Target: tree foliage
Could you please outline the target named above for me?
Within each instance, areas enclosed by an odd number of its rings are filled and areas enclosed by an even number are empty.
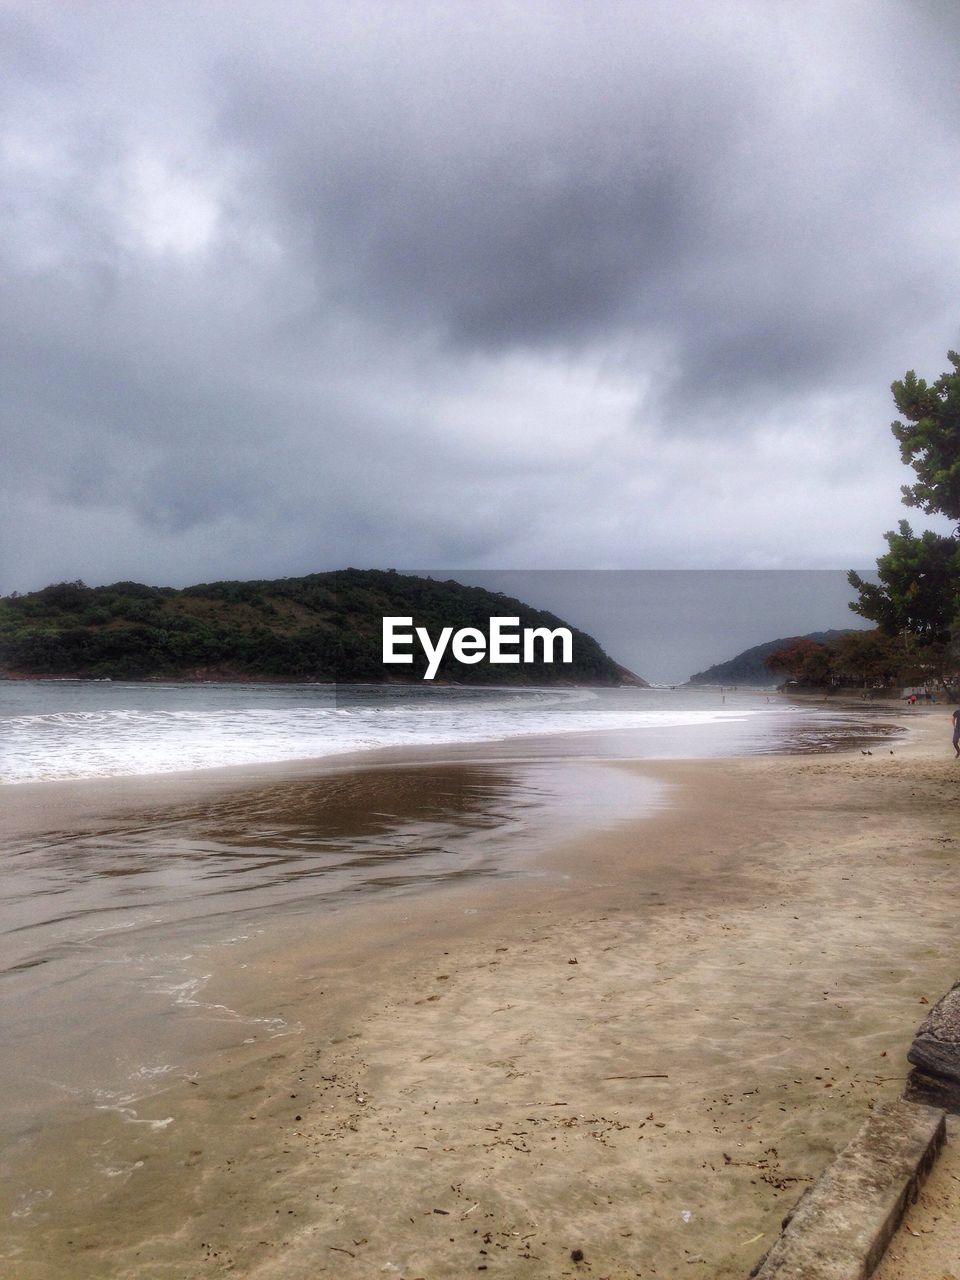
[[[859,593],[850,609],[877,623],[883,635],[911,640],[908,650],[924,669],[939,671],[940,678],[948,678],[957,670],[960,633],[960,528],[948,537],[928,530],[916,535],[908,522],[901,520],[897,530],[884,535],[889,549],[877,562],[878,583],[868,582],[852,570],[847,578]],[[904,502],[929,514],[941,514],[960,522],[960,355],[951,350],[947,355],[952,367],[930,385],[910,370],[903,379],[892,384],[893,399],[904,420],[897,420],[890,427],[900,446],[901,459],[917,473],[917,483],[901,487]]]
[[[941,513],[955,521],[960,521],[960,354],[951,350],[947,355],[953,367],[929,385],[911,370],[891,387],[897,408],[907,421],[894,421],[890,429],[899,443],[902,461],[913,468],[919,478],[915,484],[902,486],[905,505],[918,507],[928,514]]]
[[[878,630],[847,632],[826,643],[817,643],[805,639],[791,642],[766,658],[768,669],[775,674],[785,675],[802,686],[816,688],[883,690],[908,685],[921,685],[945,681],[951,669],[952,657],[944,644],[917,644],[911,637],[903,635],[887,635]]]
[[[957,539],[928,531],[915,535],[907,520],[900,520],[898,532],[890,531],[884,535],[890,550],[877,561],[878,583],[866,582],[855,570],[848,573],[848,580],[859,591],[859,599],[851,604],[853,611],[875,622],[886,635],[908,633],[929,641],[943,640],[960,614],[960,543]]]
[[[348,569],[291,579],[218,582],[178,590],[125,582],[90,589],[81,582],[54,584],[39,591],[0,599],[0,669],[23,674],[137,678],[275,679],[305,681],[421,680],[427,660],[414,648],[414,664],[385,669],[381,658],[383,615],[411,616],[435,636],[442,626],[486,628],[492,615],[519,616],[521,627],[557,627],[562,620],[497,593],[450,581],[442,582],[388,571]],[[574,629],[574,662],[570,665],[519,664],[504,666],[458,664],[448,649],[439,669],[439,678],[464,683],[545,683],[551,680],[618,685],[625,674],[592,637]]]

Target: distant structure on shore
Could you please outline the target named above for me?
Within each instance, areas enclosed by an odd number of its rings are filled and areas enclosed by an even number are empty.
[[[775,675],[766,664],[766,660],[773,654],[804,641],[825,645],[856,629],[833,629],[804,635],[777,639],[749,648],[732,658],[693,675],[687,681],[687,685],[711,685],[763,687],[770,688],[782,682],[782,676]]]

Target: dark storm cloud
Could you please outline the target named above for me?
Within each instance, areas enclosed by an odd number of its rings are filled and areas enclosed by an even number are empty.
[[[461,7],[431,8],[389,33],[391,39],[345,52],[346,67],[327,58],[294,67],[280,94],[274,76],[251,64],[225,88],[221,122],[231,140],[241,147],[302,236],[320,289],[349,306],[361,295],[371,314],[411,328],[422,327],[460,348],[577,347],[624,333],[649,335],[674,349],[673,391],[682,402],[775,384],[787,393],[811,379],[859,371],[865,335],[881,343],[942,304],[941,247],[920,232],[905,177],[939,152],[943,138],[915,130],[911,83],[891,81],[903,44],[923,58],[922,31],[903,21],[886,43],[855,5],[804,40],[803,22],[774,22],[756,6],[717,7],[727,18],[692,31],[665,10],[598,5],[587,22],[571,5],[526,11],[492,7],[487,25],[475,30]],[[923,175],[925,205],[954,202],[948,174],[940,167]]]
[[[668,97],[648,107],[634,90],[597,116],[551,117],[551,103],[540,100],[544,85],[493,85],[486,77],[467,94],[460,85],[466,69],[456,68],[454,88],[431,108],[437,117],[423,137],[423,117],[432,115],[426,103],[405,119],[393,106],[406,95],[400,85],[378,102],[366,103],[360,85],[351,85],[341,100],[331,104],[310,78],[295,84],[280,100],[264,88],[251,100],[248,84],[238,88],[224,115],[312,244],[315,272],[335,297],[350,303],[361,293],[392,321],[434,330],[456,345],[499,348],[587,340],[640,313],[656,313],[668,290],[669,270],[700,230],[692,199],[698,180],[678,170],[671,139],[684,130]],[[358,120],[357,132],[329,134],[323,127],[327,113]],[[721,126],[704,119],[705,132],[715,136]],[[272,143],[279,136],[288,141],[279,151]],[[409,96],[421,96],[414,81]]]
[[[5,58],[0,197],[6,513],[1,591],[59,576],[189,578],[306,571],[329,564],[697,564],[868,563],[898,512],[897,450],[886,436],[888,382],[911,364],[934,375],[957,336],[958,125],[952,66],[935,6],[725,3],[686,13],[668,5],[540,4],[10,5],[0,19]]]

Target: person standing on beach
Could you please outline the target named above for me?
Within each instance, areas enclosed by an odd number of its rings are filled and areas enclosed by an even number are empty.
[[[953,736],[952,741],[955,751],[956,757],[960,758],[960,706],[952,713],[953,729]]]

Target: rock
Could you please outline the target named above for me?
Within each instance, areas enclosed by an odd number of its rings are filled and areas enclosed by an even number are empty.
[[[938,1106],[954,1114],[960,1114],[960,981],[932,1008],[919,1028],[907,1055],[914,1068],[907,1080],[904,1097],[912,1101]]]
[[[914,1067],[908,1076],[903,1095],[907,1101],[920,1103],[939,1108],[954,1115],[960,1115],[960,1083],[941,1076],[931,1076]]]

